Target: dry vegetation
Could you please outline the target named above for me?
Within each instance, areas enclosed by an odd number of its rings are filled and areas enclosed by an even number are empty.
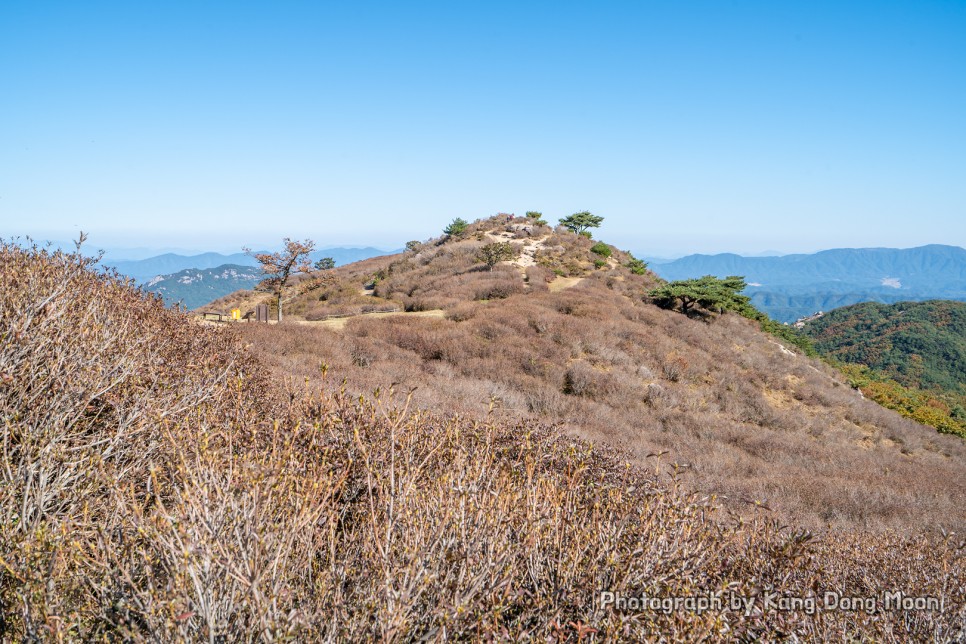
[[[314,388],[320,363],[344,377],[350,390],[361,395],[395,382],[418,388],[413,399],[420,408],[478,415],[495,405],[495,416],[516,421],[535,416],[574,436],[624,449],[638,466],[654,467],[647,454],[666,452],[661,462],[679,465],[691,489],[718,496],[735,511],[770,510],[783,520],[812,529],[900,530],[966,530],[966,446],[961,439],[941,435],[862,398],[835,370],[780,345],[776,339],[759,331],[756,323],[732,314],[697,320],[650,305],[640,297],[655,282],[651,275],[636,275],[619,265],[600,270],[588,269],[580,282],[561,292],[543,287],[554,275],[539,265],[527,283],[514,265],[498,265],[495,279],[514,285],[510,296],[483,302],[474,295],[491,273],[477,270],[471,234],[467,240],[428,244],[418,253],[406,253],[387,264],[377,292],[431,308],[446,308],[446,319],[350,318],[342,331],[303,327],[244,329],[254,348],[278,376],[298,376]],[[591,240],[568,233],[575,247],[591,246]],[[477,232],[494,221],[475,222]]]
[[[581,277],[601,270],[594,264],[602,259],[591,251],[593,240],[558,229],[522,223],[506,224],[500,216],[473,222],[459,238],[443,237],[427,241],[400,255],[379,257],[340,267],[334,270],[294,276],[290,292],[286,297],[286,313],[296,320],[311,321],[383,311],[420,311],[452,308],[464,302],[502,299],[525,292],[544,291],[557,276]],[[518,250],[528,243],[534,244],[533,265],[527,267],[520,262],[501,262],[491,270],[478,257],[480,249],[496,239],[506,240]],[[213,301],[203,309],[226,311],[237,306],[246,311],[258,303],[272,304],[268,293],[242,291]],[[654,278],[638,276],[618,265],[630,260],[630,255],[614,249],[605,271],[622,280],[624,274],[635,278],[635,287],[653,286]]]
[[[749,328],[726,317],[710,328],[640,306],[607,286],[606,275],[556,296],[532,291],[509,298],[497,318],[486,303],[461,303],[443,321],[352,320],[343,336],[296,325],[247,329],[263,351],[288,361],[311,340],[330,345],[327,360],[355,378],[399,363],[427,375],[415,381],[441,397],[436,378],[452,381],[451,399],[472,381],[457,363],[461,357],[498,367],[511,360],[508,378],[556,383],[528,417],[438,415],[387,391],[365,400],[323,379],[315,393],[273,386],[234,330],[202,327],[108,276],[95,275],[81,257],[5,246],[0,247],[0,401],[3,460],[0,498],[0,639],[11,640],[249,641],[253,640],[582,639],[946,640],[963,636],[966,575],[959,538],[847,532],[815,537],[761,515],[746,521],[669,479],[624,462],[639,457],[565,436],[550,422],[554,409],[606,415],[616,399],[637,406],[641,394],[656,436],[685,437],[663,429],[666,417],[688,418],[682,405],[690,386],[723,375],[712,367],[738,349],[716,348],[720,337],[740,344]],[[834,591],[850,596],[878,596],[887,588],[944,598],[943,612],[788,611],[624,612],[599,607],[600,590],[661,596],[731,592],[745,596],[797,596]],[[745,394],[712,402],[717,412],[746,417],[738,427],[784,437],[807,432],[795,427],[769,429],[767,400],[755,406]],[[810,399],[835,389],[808,383],[806,364],[788,387],[768,381],[776,398],[814,406],[847,404]],[[739,391],[759,359],[777,360],[762,343],[740,349],[751,354],[730,384]],[[529,394],[511,380],[504,384],[504,409],[530,409]],[[639,330],[614,346],[599,339],[623,328]],[[912,457],[926,463],[927,442],[907,444]],[[639,389],[611,365],[625,364],[641,382]],[[514,342],[537,341],[527,361]],[[601,319],[601,305],[625,303]],[[394,377],[387,371],[358,386]],[[672,340],[664,326],[681,323]],[[715,327],[713,341],[695,339]],[[861,423],[865,407],[849,407]]]

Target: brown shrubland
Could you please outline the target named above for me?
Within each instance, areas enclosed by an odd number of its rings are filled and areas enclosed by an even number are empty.
[[[554,294],[537,288],[507,264],[496,267],[508,279],[517,279],[519,292],[499,300],[480,301],[459,279],[466,275],[488,275],[463,247],[477,243],[471,240],[432,244],[423,260],[410,253],[387,262],[395,288],[414,293],[447,309],[446,319],[387,318],[351,320],[341,333],[309,327],[246,328],[254,347],[274,373],[315,380],[321,362],[345,378],[351,391],[361,395],[394,382],[417,388],[413,402],[421,408],[476,415],[494,406],[497,417],[519,420],[534,414],[570,435],[623,448],[637,465],[648,465],[647,454],[668,451],[665,460],[682,466],[682,480],[694,490],[713,493],[735,512],[765,506],[782,519],[810,529],[897,530],[904,533],[966,529],[965,445],[961,439],[941,435],[864,399],[827,365],[780,347],[778,339],[760,332],[754,322],[730,314],[697,320],[655,307],[641,297],[655,278],[636,275],[621,267],[585,271],[582,283]],[[591,240],[564,232],[550,238],[578,261]],[[363,366],[343,349],[345,342],[370,357]],[[498,225],[486,220],[473,224],[484,231]]]
[[[873,412],[813,363],[772,351],[749,325],[726,316],[709,325],[637,304],[603,282],[588,281],[563,313],[548,294],[527,290],[500,302],[460,302],[445,319],[352,319],[342,334],[295,324],[238,329],[204,327],[70,255],[0,246],[0,404],[4,450],[0,502],[0,636],[5,640],[311,640],[524,639],[947,640],[962,636],[966,578],[961,537],[914,531],[903,495],[874,499],[875,473],[857,469],[849,492],[871,504],[866,522],[847,504],[835,503],[837,532],[812,534],[777,522],[777,511],[736,512],[695,486],[719,480],[684,463],[683,454],[731,446],[757,467],[760,453],[789,467],[818,453],[833,461],[872,453],[887,470],[907,458],[911,466],[892,475],[922,500],[924,516],[957,515],[940,488],[926,488],[914,471],[963,460],[955,445]],[[943,598],[944,611],[736,611],[621,611],[599,605],[600,591],[661,597],[732,593],[742,596],[878,596],[887,589]],[[688,369],[675,381],[663,377],[661,363],[672,351],[686,357]],[[639,450],[663,442],[680,453],[647,458]],[[569,367],[587,392],[563,392]],[[777,375],[755,375],[757,369],[784,365]],[[866,430],[880,445],[861,445]],[[892,524],[898,531],[861,529]],[[882,502],[900,508],[884,515]]]

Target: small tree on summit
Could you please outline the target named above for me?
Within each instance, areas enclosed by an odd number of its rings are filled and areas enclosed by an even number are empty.
[[[277,321],[282,322],[282,294],[290,275],[294,272],[307,272],[313,268],[308,256],[314,249],[315,243],[311,240],[299,241],[283,238],[284,250],[273,253],[254,253],[250,248],[242,248],[246,253],[256,259],[261,265],[266,277],[260,285],[271,290],[275,296],[277,307]]]
[[[596,228],[600,226],[604,218],[600,216],[596,216],[587,211],[581,211],[559,220],[560,224],[577,234],[583,233],[590,228]]]
[[[457,237],[463,234],[466,230],[468,226],[468,222],[467,222],[461,218],[455,218],[451,223],[444,228],[443,232],[447,235]]]

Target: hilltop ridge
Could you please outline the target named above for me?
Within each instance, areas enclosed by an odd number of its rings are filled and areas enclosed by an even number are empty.
[[[611,246],[559,229],[520,230],[499,217],[474,221],[463,234],[413,244],[409,251],[301,277],[285,309],[292,325],[242,328],[255,350],[279,377],[298,377],[313,386],[321,364],[345,377],[350,390],[364,394],[397,382],[416,389],[412,400],[421,408],[511,418],[540,418],[566,434],[626,450],[638,466],[675,470],[693,489],[719,496],[733,511],[746,512],[762,507],[809,528],[919,529],[926,525],[956,529],[966,526],[966,514],[957,499],[966,493],[962,476],[966,452],[959,438],[943,436],[866,400],[835,370],[760,330],[757,323],[732,314],[688,316],[654,306],[645,294],[660,281],[650,271],[627,268],[633,257]],[[509,235],[521,248],[539,242],[527,267],[519,259],[497,263],[491,270],[477,258],[481,247]]]
[[[656,418],[633,429],[679,441],[689,433],[723,431],[686,418],[706,404],[699,399],[724,372],[711,366],[739,355],[781,364],[796,354],[779,346],[769,355],[750,321],[730,315],[703,321],[662,310],[610,288],[605,270],[557,292],[538,289],[490,301],[454,302],[443,319],[355,317],[340,332],[316,323],[206,327],[74,255],[0,245],[0,338],[0,380],[0,437],[5,448],[0,489],[0,638],[13,639],[172,641],[286,639],[303,640],[579,638],[589,634],[606,641],[668,637],[679,640],[889,639],[899,632],[915,638],[955,639],[963,634],[964,545],[956,537],[927,530],[941,516],[955,527],[958,470],[938,466],[945,459],[963,463],[955,442],[921,440],[913,424],[882,428],[906,440],[905,468],[879,446],[834,445],[849,451],[846,495],[861,496],[872,520],[840,514],[832,534],[814,534],[778,519],[784,509],[749,500],[750,516],[741,518],[729,500],[685,488],[685,464],[611,446],[628,418],[615,415],[614,401]],[[786,440],[794,449],[777,453],[786,470],[811,455],[794,425],[779,427],[765,416],[756,420],[771,439],[746,422],[717,447],[763,448]],[[706,609],[628,610],[603,602],[604,592],[628,598],[724,597]],[[817,604],[831,597],[867,597],[879,608],[892,588],[902,598],[931,597],[928,609],[842,610]],[[676,343],[695,352],[664,356],[662,384],[654,389],[627,382],[629,368],[648,380],[651,344]],[[885,495],[857,456],[866,448],[913,499]],[[613,435],[592,443],[572,437],[582,414],[613,420]],[[842,420],[828,399],[804,401],[825,410],[829,423],[807,428],[812,441],[826,443]],[[787,610],[762,605],[751,611],[734,608],[730,598],[761,598],[800,602]],[[920,526],[883,514],[882,502],[916,504]],[[533,398],[558,362],[569,365],[558,390]],[[716,414],[755,413],[757,409],[723,393]],[[406,377],[362,397],[355,393],[364,373],[375,381]],[[911,474],[928,467],[940,483],[929,488]],[[861,523],[890,525],[910,534],[855,529]],[[875,420],[858,404],[844,411],[857,422]],[[423,388],[440,398],[437,412],[424,407]],[[369,260],[369,269],[387,269],[398,257]],[[727,387],[741,389],[750,372],[733,375]],[[822,386],[797,387],[801,395],[822,396]],[[685,432],[661,423],[682,417]],[[479,395],[488,393],[490,411],[480,411]],[[648,407],[636,404],[641,391],[650,392]],[[343,279],[359,272],[359,266],[341,268]],[[824,463],[814,462],[813,476],[825,475]],[[713,328],[710,345],[699,336]]]

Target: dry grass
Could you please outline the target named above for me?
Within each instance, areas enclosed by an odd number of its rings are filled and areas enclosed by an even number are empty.
[[[559,277],[548,284],[550,292],[558,292],[575,286],[581,282],[584,279],[580,277]]]
[[[497,301],[475,302],[471,294],[447,290],[447,319],[349,319],[343,338],[335,340],[313,329],[246,330],[263,360],[277,373],[315,379],[320,362],[346,377],[351,390],[361,395],[396,382],[418,387],[414,400],[421,408],[468,414],[482,413],[495,403],[498,416],[517,421],[535,415],[571,435],[625,449],[637,465],[647,465],[647,454],[667,451],[666,460],[680,465],[690,489],[715,494],[737,512],[764,505],[785,521],[815,530],[966,530],[966,478],[966,445],[958,438],[942,436],[862,398],[822,363],[783,349],[744,318],[728,315],[700,321],[664,311],[640,299],[651,278],[618,269],[592,272],[566,290],[551,292],[531,288]],[[436,297],[440,289],[456,289],[459,281],[431,262],[415,267],[405,258],[394,261],[393,284],[416,285],[430,270],[436,275],[421,286],[420,297]],[[449,254],[434,246],[444,263],[459,255],[459,242]]]
[[[419,317],[442,318],[446,313],[442,310],[429,310],[427,311],[417,311],[407,312],[401,311],[361,313],[357,315],[348,315],[344,317],[337,317],[329,318],[319,321],[303,321],[297,322],[298,324],[315,325],[329,329],[338,330],[344,329],[350,320],[358,318],[370,319],[377,318],[383,318],[393,316]]]
[[[0,497],[0,638],[6,640],[243,641],[264,640],[581,639],[784,639],[951,639],[962,633],[964,592],[963,546],[954,540],[867,534],[815,538],[758,516],[749,523],[723,514],[712,500],[627,463],[622,452],[568,438],[532,418],[514,422],[495,414],[474,418],[424,412],[390,390],[366,400],[324,380],[312,396],[295,387],[272,386],[239,343],[235,330],[204,328],[109,277],[95,275],[80,257],[3,247],[0,251],[0,397],[4,457]],[[741,612],[726,608],[703,613],[617,612],[597,603],[600,590],[662,597],[726,591],[741,595],[870,594],[893,588],[943,598],[946,612]],[[280,357],[289,334],[333,340],[362,369],[372,345],[438,364],[485,348],[485,316],[422,322],[433,326],[477,324],[482,340],[457,345],[428,338],[401,319],[350,322],[346,336],[294,324],[260,328],[258,333],[275,333]],[[560,352],[573,353],[553,313],[533,324],[563,341]],[[367,342],[372,325],[387,325],[400,346]]]

